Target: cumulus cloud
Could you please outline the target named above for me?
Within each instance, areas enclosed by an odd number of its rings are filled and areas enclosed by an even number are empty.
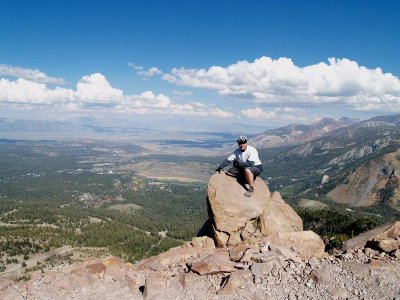
[[[96,73],[82,77],[78,82],[75,89],[70,89],[58,87],[50,88],[46,84],[30,81],[23,78],[19,78],[15,80],[0,78],[0,104],[7,105],[14,109],[18,107],[25,109],[42,106],[47,106],[49,110],[51,107],[59,111],[80,111],[85,110],[100,111],[112,113],[135,114],[164,114],[184,116],[210,116],[228,118],[232,116],[232,113],[221,109],[211,105],[207,105],[199,102],[192,102],[184,104],[175,103],[167,96],[163,94],[156,95],[151,91],[147,91],[137,95],[126,95],[122,90],[112,87],[103,74]]]
[[[208,69],[197,69],[175,68],[168,74],[164,74],[162,78],[176,85],[217,90],[220,95],[240,98],[258,103],[275,104],[285,103],[289,105],[341,104],[357,110],[391,110],[400,111],[400,79],[389,73],[384,73],[380,68],[370,69],[360,65],[356,62],[345,58],[341,59],[330,58],[327,63],[323,62],[305,67],[296,66],[290,58],[280,58],[275,60],[268,57],[262,57],[252,62],[240,61],[227,67],[213,66]]]
[[[21,78],[14,81],[2,78],[0,78],[0,102],[5,102],[25,104],[51,104],[60,101],[65,101],[72,100],[74,96],[74,92],[68,89],[57,87],[53,89],[48,88],[45,84],[31,81]]]
[[[32,69],[12,66],[8,65],[0,64],[0,75],[5,76],[18,78],[22,78],[27,80],[40,83],[53,84],[63,84],[66,82],[61,78],[59,78],[51,77],[40,71],[36,69]]]
[[[82,77],[82,78],[77,84],[77,88],[75,92],[75,98],[80,100],[84,102],[107,103],[114,102],[119,102],[123,95],[123,91],[112,87],[107,80],[102,74],[98,73],[94,73],[94,74]]]

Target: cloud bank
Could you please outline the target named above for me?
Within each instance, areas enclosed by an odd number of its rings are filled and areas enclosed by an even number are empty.
[[[129,114],[161,114],[185,116],[210,116],[226,118],[231,117],[232,113],[213,106],[197,102],[191,102],[184,104],[175,103],[167,96],[163,94],[156,95],[151,91],[147,91],[137,95],[126,95],[122,90],[112,87],[104,75],[95,72],[94,74],[83,76],[76,85],[76,89],[69,89],[60,87],[50,88],[44,83],[35,82],[23,78],[19,78],[15,80],[0,78],[0,104],[23,108],[23,109],[36,108],[43,106],[52,107],[57,110],[76,111],[101,111],[110,113]]]
[[[8,65],[0,64],[0,76],[6,76],[18,78],[22,78],[30,81],[49,84],[57,84],[61,85],[65,83],[64,79],[51,77],[40,71],[35,69],[35,70],[27,68],[24,68],[12,66]]]
[[[65,88],[63,79],[49,76],[38,70],[23,68],[0,64],[0,106],[23,110],[44,109],[58,112],[69,111],[83,113],[95,113],[135,115],[164,115],[198,117],[235,118],[261,122],[309,123],[327,115],[330,111],[361,111],[371,113],[385,113],[400,112],[400,79],[392,74],[383,72],[380,68],[370,69],[346,58],[340,59],[330,58],[327,63],[323,62],[303,67],[296,66],[290,58],[272,59],[268,57],[262,57],[251,62],[240,61],[226,67],[215,66],[205,69],[174,68],[168,74],[155,67],[147,69],[132,63],[127,64],[142,78],[147,79],[155,76],[155,80],[163,79],[178,87],[171,92],[173,99],[164,93],[156,94],[152,91],[145,91],[139,94],[126,94],[123,90],[113,87],[103,74],[97,73],[84,76],[71,88]],[[209,104],[209,98],[198,101],[186,101],[194,96],[192,87],[217,91],[221,99],[235,99],[229,109]]]
[[[221,96],[237,97],[244,100],[262,104],[299,106],[316,105],[343,105],[351,109],[369,111],[400,111],[400,82],[399,78],[389,73],[383,73],[380,68],[371,69],[361,66],[356,62],[345,58],[341,59],[330,58],[327,63],[322,62],[304,67],[296,66],[290,58],[281,58],[274,60],[268,57],[262,57],[252,62],[240,61],[227,67],[213,66],[207,69],[197,69],[175,68],[168,74],[163,74],[163,79],[171,83],[182,86],[217,90]]]

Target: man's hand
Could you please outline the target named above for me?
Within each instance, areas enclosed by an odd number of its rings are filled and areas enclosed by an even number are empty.
[[[219,173],[221,172],[222,168],[219,166],[215,171]]]

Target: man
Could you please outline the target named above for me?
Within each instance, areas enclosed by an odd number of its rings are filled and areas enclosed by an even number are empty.
[[[247,145],[247,140],[246,136],[239,136],[237,140],[238,148],[226,159],[219,165],[216,171],[219,172],[225,167],[233,162],[234,167],[239,174],[243,174],[249,186],[247,190],[244,195],[247,197],[251,197],[254,193],[254,181],[257,176],[261,174],[263,170],[261,161],[260,161],[257,150],[254,147]]]

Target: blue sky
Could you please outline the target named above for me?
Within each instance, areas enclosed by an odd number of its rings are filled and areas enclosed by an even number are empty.
[[[136,1],[39,1],[0,1],[0,117],[64,120],[75,122],[89,121],[98,124],[135,126],[179,130],[236,130],[237,124],[245,130],[255,131],[292,123],[309,123],[326,116],[364,118],[383,114],[400,113],[400,50],[398,17],[400,2],[394,1]]]

